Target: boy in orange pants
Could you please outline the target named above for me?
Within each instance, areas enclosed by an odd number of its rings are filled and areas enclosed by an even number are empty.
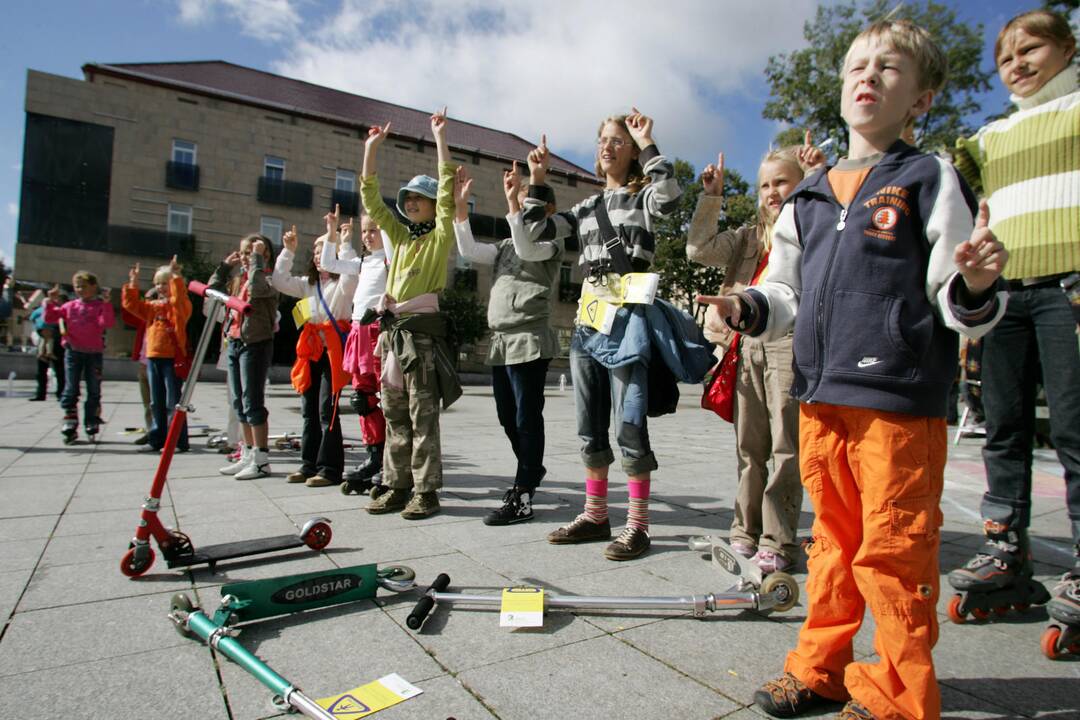
[[[988,210],[983,206],[973,227],[974,199],[953,168],[936,156],[921,153],[898,138],[907,121],[926,112],[945,79],[947,60],[926,31],[905,21],[881,21],[864,30],[852,43],[844,63],[841,110],[850,132],[849,157],[807,177],[787,200],[776,223],[767,281],[735,295],[705,298],[740,332],[773,340],[794,328],[795,395],[800,401],[800,470],[815,512],[812,541],[808,549],[807,618],[782,675],[756,692],[754,701],[771,716],[793,717],[829,701],[847,702],[839,718],[938,718],[941,705],[931,653],[937,638],[938,561],[941,493],[946,452],[946,399],[957,361],[956,330],[974,338],[988,331],[1004,312],[1006,294],[999,276],[1009,256],[987,227]],[[877,662],[853,662],[852,642],[868,606],[876,623]]]

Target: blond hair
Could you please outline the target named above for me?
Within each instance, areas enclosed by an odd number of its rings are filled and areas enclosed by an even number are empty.
[[[639,160],[636,156],[631,161],[624,184],[628,187],[631,193],[637,193],[652,180],[645,173]],[[624,130],[630,138],[631,144],[635,142],[627,126],[627,115],[617,115],[608,117],[599,124],[597,134],[598,139],[602,134],[605,126],[610,123],[615,124]],[[595,166],[595,175],[603,180],[604,174],[600,163],[598,151]]]
[[[938,92],[944,85],[948,70],[948,61],[946,56],[927,30],[907,20],[896,20],[886,19],[875,22],[860,32],[854,39],[848,51],[860,40],[879,40],[891,49],[912,59],[916,67],[918,88],[920,92],[929,91]],[[846,55],[844,65],[848,65]]]
[[[760,197],[761,169],[768,162],[781,162],[789,165],[796,171],[799,182],[805,175],[803,169],[799,162],[797,154],[800,146],[790,146],[768,151],[763,157],[759,165],[758,178],[758,185],[759,189],[757,207],[757,220],[756,225],[758,236],[767,251],[771,248],[771,237],[773,225],[776,221],[762,202]]]
[[[153,276],[153,282],[155,285],[160,284],[167,284],[170,280],[172,276],[172,272],[169,265],[163,265],[158,267]]]
[[[74,284],[75,282],[80,280],[91,285],[98,286],[99,284],[97,276],[89,271],[84,270],[80,270],[75,272],[72,279]]]
[[[1048,10],[1034,10],[1019,14],[1008,21],[999,33],[995,43],[994,52],[994,61],[997,66],[997,59],[1001,54],[1003,46],[1009,41],[1011,35],[1017,30],[1022,30],[1031,36],[1041,38],[1052,42],[1068,51],[1076,51],[1076,39],[1068,22],[1062,15]]]

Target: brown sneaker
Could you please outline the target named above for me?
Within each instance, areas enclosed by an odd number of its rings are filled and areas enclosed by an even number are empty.
[[[548,542],[552,544],[572,544],[589,541],[610,539],[611,535],[610,523],[607,518],[601,523],[594,523],[583,513],[575,518],[572,522],[550,533],[547,537]]]
[[[365,510],[371,514],[383,514],[401,511],[409,501],[411,491],[403,488],[392,488],[380,495],[366,506]]]
[[[304,483],[309,477],[301,471],[296,471],[287,475],[286,480],[289,483]]]
[[[647,531],[637,527],[627,526],[613,542],[605,549],[604,554],[607,559],[615,561],[622,561],[634,559],[645,553],[649,549],[651,542]]]
[[[818,706],[832,702],[832,701],[814,692],[800,680],[790,673],[786,673],[764,684],[754,695],[754,703],[772,717],[788,718],[800,715]]]
[[[836,717],[836,720],[877,720],[876,716],[871,713],[867,708],[852,699],[844,707]]]
[[[401,516],[406,519],[420,519],[434,515],[440,511],[440,505],[437,493],[436,491],[421,493],[414,493],[412,498],[401,512]]]
[[[340,481],[336,482],[320,474],[315,475],[307,478],[305,483],[307,487],[325,487],[340,484]]]

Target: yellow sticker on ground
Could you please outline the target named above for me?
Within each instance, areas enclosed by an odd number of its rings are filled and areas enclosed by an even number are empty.
[[[312,315],[311,298],[303,298],[295,304],[292,310],[292,314],[296,327],[299,328],[305,324],[310,319]]]
[[[543,589],[531,587],[519,587],[503,589],[500,616],[500,627],[542,627],[544,606]]]
[[[316,703],[334,717],[343,720],[353,720],[367,716],[422,693],[421,689],[409,683],[394,672],[377,680],[337,695],[316,700]]]

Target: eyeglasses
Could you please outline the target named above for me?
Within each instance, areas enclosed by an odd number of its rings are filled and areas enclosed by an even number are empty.
[[[602,148],[608,145],[617,150],[627,145],[627,142],[621,138],[601,137],[597,139],[597,146]]]

